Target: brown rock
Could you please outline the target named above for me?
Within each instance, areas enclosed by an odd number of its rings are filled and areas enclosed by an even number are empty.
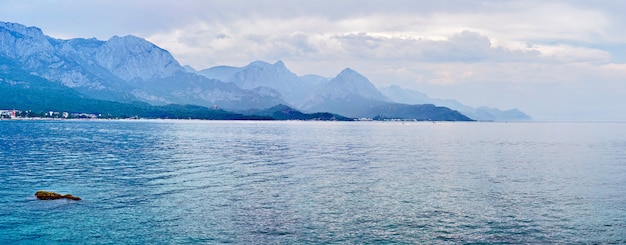
[[[40,200],[52,200],[64,198],[74,200],[82,200],[78,197],[74,196],[70,194],[62,195],[58,193],[40,190],[35,193],[35,196]]]
[[[67,194],[63,196],[65,198],[78,201],[82,199],[81,198],[74,196],[70,194]]]

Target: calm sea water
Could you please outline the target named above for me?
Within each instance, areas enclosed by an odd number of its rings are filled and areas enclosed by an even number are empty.
[[[0,243],[43,244],[203,244],[224,243],[249,244],[397,243],[401,244],[516,243],[626,243],[626,123],[421,123],[371,122],[249,122],[227,121],[0,121]],[[59,200],[39,201],[32,194],[41,189],[81,196],[82,201]]]

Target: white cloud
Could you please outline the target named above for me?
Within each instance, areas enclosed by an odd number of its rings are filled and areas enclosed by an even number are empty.
[[[542,56],[555,62],[562,63],[577,63],[581,62],[586,63],[606,63],[610,62],[611,58],[611,54],[605,51],[596,49],[582,47],[578,47],[570,45],[564,44],[559,44],[555,45],[535,45],[534,47],[540,52]]]

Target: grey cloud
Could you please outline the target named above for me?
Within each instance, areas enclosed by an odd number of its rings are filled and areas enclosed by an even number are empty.
[[[468,62],[491,61],[519,61],[531,58],[539,58],[540,52],[536,50],[512,50],[498,46],[493,46],[489,38],[476,32],[465,31],[454,35],[445,41],[424,41],[424,55],[425,59],[433,61],[457,61]]]
[[[359,34],[339,35],[334,36],[348,46],[358,46],[362,48],[373,49],[379,48],[385,41],[385,39],[372,36],[366,33],[357,33]]]
[[[492,46],[490,39],[476,32],[464,31],[450,37],[446,40],[439,41],[426,39],[417,39],[389,38],[377,37],[363,33],[347,35],[338,35],[334,37],[341,42],[346,52],[353,56],[365,58],[408,60],[426,62],[468,62],[491,61],[513,61],[537,57],[541,54],[535,50],[510,50],[502,47]]]
[[[388,13],[400,13],[421,15],[430,13],[443,11],[450,12],[466,12],[479,9],[483,9],[485,6],[482,2],[474,1],[439,0],[440,1],[420,0],[390,0],[386,1],[374,0],[355,0],[327,1],[323,0],[313,1],[271,0],[247,1],[248,0],[210,1],[205,1],[181,0],[182,5],[202,5],[201,9],[209,16],[218,16],[221,18],[239,18],[242,16],[273,16],[279,18],[290,18],[304,16],[323,16],[332,20],[342,19],[348,17],[369,15],[383,12]]]
[[[289,57],[293,59],[304,58],[316,55],[319,51],[311,42],[308,36],[302,33],[295,33],[291,34],[285,34],[273,36],[257,34],[253,35],[248,35],[245,37],[246,41],[242,44],[250,46],[245,48],[248,52],[259,54],[259,58],[270,60],[275,60],[284,59],[285,57]]]
[[[34,0],[30,1],[7,1],[0,3],[0,16],[5,17],[4,21],[18,21],[28,25],[37,25],[47,30],[68,31],[83,37],[95,36],[101,39],[107,39],[114,35],[134,34],[139,35],[149,35],[155,32],[172,29],[197,22],[229,23],[235,20],[273,18],[286,20],[305,16],[313,16],[335,21],[361,16],[368,16],[378,14],[405,14],[419,16],[425,16],[440,12],[460,12],[487,11],[486,6],[493,6],[479,1],[429,0],[392,0],[384,1],[374,0],[312,1],[266,0],[253,1],[241,0],[180,0],[176,1],[164,0],[136,0],[132,1],[112,0],[72,1],[67,0],[55,1]],[[500,2],[492,0],[488,2]]]

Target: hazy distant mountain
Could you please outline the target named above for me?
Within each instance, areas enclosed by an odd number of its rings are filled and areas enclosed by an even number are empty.
[[[317,96],[331,99],[338,98],[344,98],[353,95],[359,96],[367,99],[379,101],[392,101],[382,94],[367,78],[355,71],[347,67],[328,83],[319,89],[313,96]],[[309,98],[309,100],[316,100],[320,98]]]
[[[525,121],[532,120],[531,117],[517,109],[512,109],[503,111],[499,109],[495,108],[481,107],[475,108],[465,105],[464,105],[457,101],[452,99],[440,99],[432,98],[423,93],[415,90],[405,89],[395,85],[378,89],[384,94],[395,102],[409,104],[432,104],[447,107],[458,111],[475,120],[488,121]]]
[[[261,109],[270,107],[278,104],[285,103],[276,92],[259,89],[251,90],[244,90],[231,83],[225,83],[215,79],[211,79],[195,74],[183,72],[179,72],[171,76],[163,78],[157,78],[146,81],[141,81],[132,83],[138,88],[132,93],[137,97],[155,104],[166,104],[170,103],[187,104],[195,104],[209,107],[216,106],[232,110],[243,110],[253,108]],[[164,103],[160,103],[159,99],[165,99]],[[145,95],[156,97],[142,97]]]
[[[346,68],[334,78],[317,89],[303,104],[302,109],[306,111],[327,111],[351,117],[363,117],[363,113],[373,107],[387,104],[391,101],[376,89],[374,85],[366,78],[357,72],[349,68]]]
[[[479,119],[476,120],[483,120],[504,121],[529,121],[533,119],[530,116],[523,112],[517,109],[502,110],[495,108],[491,108],[483,106],[477,108],[472,112],[468,112],[468,114]]]
[[[263,90],[275,96],[279,96],[292,105],[299,109],[310,112],[324,111],[352,117],[371,117],[426,120],[471,120],[446,108],[434,107],[424,107],[394,104],[375,87],[367,78],[350,68],[346,68],[333,79],[329,79],[315,75],[298,76],[286,68],[283,62],[279,61],[273,64],[261,61],[255,61],[244,67],[219,66],[199,71],[198,74],[211,78],[233,83],[245,89],[253,89]],[[392,104],[398,110],[388,110]]]
[[[234,74],[242,70],[243,69],[242,67],[220,66],[215,66],[217,67],[213,67],[206,69],[198,71],[197,73],[211,79],[217,79],[223,81],[229,81],[233,79]]]
[[[299,107],[304,101],[320,84],[329,81],[319,76],[311,75],[300,77],[288,70],[282,61],[278,61],[273,64],[261,61],[255,61],[244,67],[239,67],[219,66],[199,71],[198,73],[206,77],[221,80],[225,82],[231,82],[244,89],[253,89],[261,87],[265,87],[270,88],[280,93],[281,98],[291,105]]]
[[[254,88],[277,92],[276,96],[279,96],[297,108],[309,112],[326,111],[356,118],[378,116],[383,116],[387,118],[395,118],[425,120],[436,118],[443,120],[470,120],[467,118],[457,117],[458,112],[448,113],[447,108],[435,107],[430,111],[418,109],[418,106],[402,106],[394,103],[377,89],[367,78],[350,68],[346,68],[334,78],[330,79],[315,75],[298,76],[287,69],[281,60],[273,64],[260,61],[255,61],[244,67],[219,66],[199,71],[198,74],[211,78],[234,83],[243,88],[248,89]],[[392,105],[398,105],[393,108],[405,108],[402,110],[393,110],[385,109]],[[438,117],[432,111],[440,111],[439,115],[448,115],[448,117]]]

